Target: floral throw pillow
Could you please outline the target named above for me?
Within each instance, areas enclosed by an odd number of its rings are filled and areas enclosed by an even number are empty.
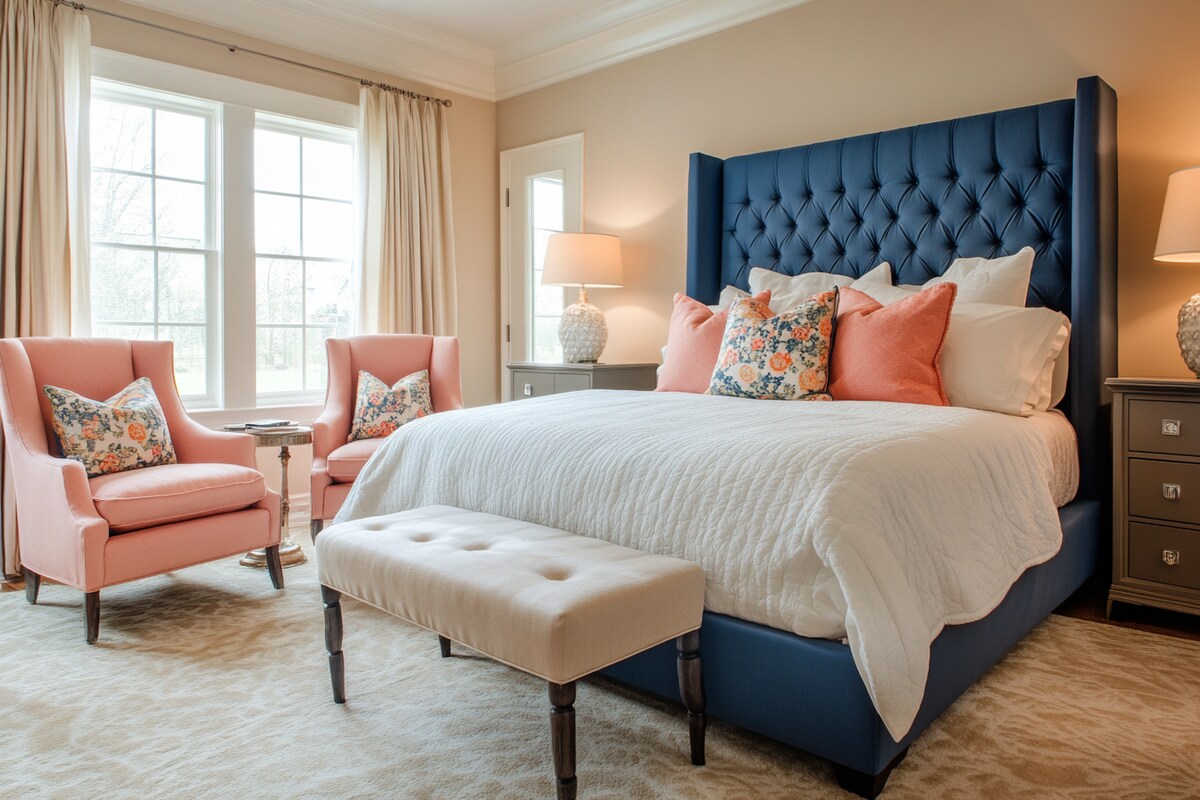
[[[432,413],[432,404],[428,370],[422,370],[403,377],[390,387],[367,371],[360,370],[355,410],[348,442],[364,439],[386,437],[405,423]]]
[[[64,456],[84,463],[88,477],[176,462],[176,457],[164,414],[148,378],[140,378],[106,401],[93,400],[66,389],[49,385],[42,387],[51,404],[53,428],[58,437]]]
[[[828,391],[828,366],[832,349],[839,292],[835,289],[812,296],[787,312],[776,315],[766,304],[751,297],[735,299],[731,305],[720,353],[709,387],[709,394],[764,399],[804,400],[831,400]]]

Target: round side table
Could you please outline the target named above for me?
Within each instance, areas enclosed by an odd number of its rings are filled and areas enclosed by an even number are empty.
[[[281,501],[280,512],[281,538],[279,554],[282,566],[286,567],[304,563],[308,559],[299,545],[291,540],[288,525],[290,507],[288,481],[288,470],[291,446],[311,444],[313,439],[313,429],[307,426],[298,427],[284,431],[260,430],[246,428],[244,432],[254,437],[256,447],[278,447],[281,466]],[[259,567],[266,567],[265,550],[259,549],[247,553],[239,562],[242,566]]]

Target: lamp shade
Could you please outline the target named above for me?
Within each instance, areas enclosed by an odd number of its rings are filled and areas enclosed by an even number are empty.
[[[1174,172],[1169,178],[1157,243],[1154,255],[1155,260],[1170,262],[1200,262],[1200,166]]]
[[[542,281],[543,285],[573,285],[604,288],[621,287],[623,280],[620,240],[617,236],[589,233],[557,233],[549,238],[544,263]]]

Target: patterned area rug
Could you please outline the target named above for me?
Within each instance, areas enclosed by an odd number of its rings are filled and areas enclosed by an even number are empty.
[[[286,570],[288,589],[276,594],[264,573],[224,561],[105,591],[99,645],[84,645],[81,592],[46,584],[38,607],[27,606],[22,592],[0,593],[0,705],[5,709],[0,766],[6,796],[30,798],[548,798],[553,796],[546,691],[542,682],[474,655],[440,660],[435,637],[352,600],[345,603],[348,704],[332,704],[323,645],[321,606],[312,563]],[[887,786],[883,798],[1041,797],[1072,798],[1200,798],[1200,643],[1055,616],[1037,629],[920,737]],[[707,768],[693,768],[686,757],[686,726],[679,709],[594,679],[581,685],[577,704],[580,798],[844,798],[826,762],[721,723],[710,724]]]

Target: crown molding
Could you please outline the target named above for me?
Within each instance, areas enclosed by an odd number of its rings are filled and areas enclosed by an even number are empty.
[[[367,69],[481,99],[495,100],[494,58],[492,49],[413,24],[398,24],[397,19],[337,0],[316,3],[311,0],[239,0],[235,4],[218,0],[126,0],[143,7],[322,56]]]
[[[126,0],[138,6],[286,46],[378,72],[484,100],[502,100],[793,7],[812,0],[616,0],[562,23],[533,33],[495,49],[367,9],[349,0],[140,0]]]
[[[505,99],[694,39],[805,3],[812,0],[678,0],[664,3],[660,0],[630,0],[613,3],[595,14],[582,16],[561,25],[536,33],[496,50],[496,95],[498,100]]]

